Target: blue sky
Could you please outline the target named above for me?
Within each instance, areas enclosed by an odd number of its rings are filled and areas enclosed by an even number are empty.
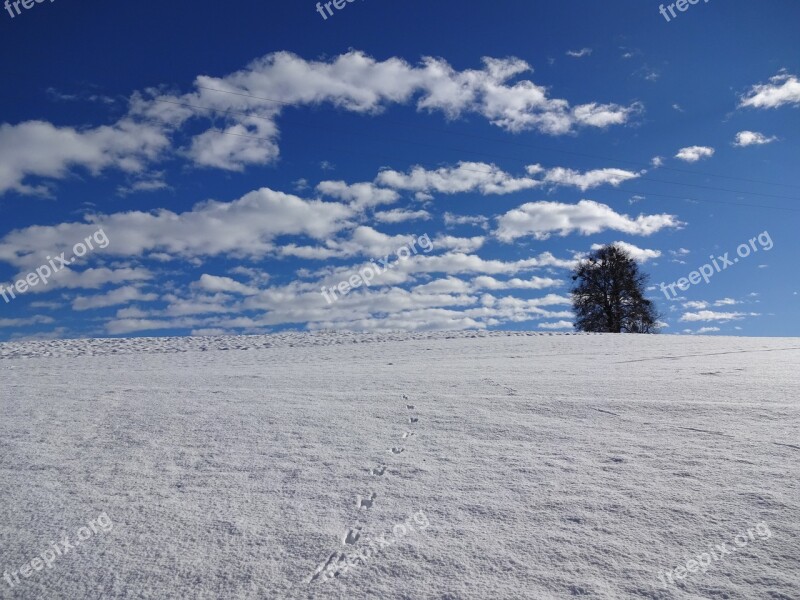
[[[800,5],[793,0],[760,4],[738,0],[699,2],[666,21],[656,3],[643,0],[475,3],[354,1],[323,20],[313,1],[242,1],[226,5],[198,0],[154,4],[58,0],[0,12],[4,83],[0,121],[0,275],[9,303],[0,296],[0,339],[254,333],[287,330],[570,329],[569,269],[595,245],[621,241],[652,276],[652,295],[664,317],[664,333],[800,336],[797,226],[800,215],[800,41],[796,34]],[[714,259],[714,274],[667,298],[658,285],[686,278]],[[382,260],[393,266],[366,285],[351,277]],[[350,281],[330,303],[320,292]],[[73,257],[76,243],[95,246]]]

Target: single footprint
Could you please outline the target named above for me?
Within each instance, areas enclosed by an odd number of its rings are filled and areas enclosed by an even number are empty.
[[[405,451],[405,448],[399,447],[393,447],[391,450],[391,452],[395,454],[399,454]]]
[[[370,470],[370,474],[376,476],[383,476],[385,472],[386,468],[385,464],[380,466],[380,467],[373,468]]]
[[[415,406],[410,404],[407,404],[407,409],[412,410],[416,409],[415,408]]]
[[[417,435],[413,432],[411,432],[407,431],[402,434],[402,438],[404,438],[405,439],[415,435]]]
[[[371,509],[377,496],[377,494],[373,492],[369,497],[363,497],[359,495],[357,501],[358,508],[363,509]]]
[[[354,545],[359,539],[361,534],[360,533],[361,529],[362,528],[358,527],[353,529],[349,529],[346,533],[343,540],[343,544],[350,545]]]
[[[417,417],[410,417],[409,420],[409,422],[413,424],[413,423],[417,423],[419,420],[419,418]]]
[[[402,397],[404,400],[408,400],[408,396],[404,394],[403,393]]]

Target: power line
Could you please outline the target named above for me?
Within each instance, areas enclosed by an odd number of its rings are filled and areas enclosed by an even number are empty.
[[[603,191],[613,191],[646,196],[650,196],[703,203],[707,203],[764,209],[780,210],[794,212],[800,212],[800,207],[785,207],[766,205],[735,202],[729,202],[721,200],[714,200],[703,198],[696,198],[654,193],[611,186]],[[405,160],[398,157],[371,152],[367,153],[355,152],[351,150],[343,150],[339,147],[337,151],[353,155],[362,156],[383,158],[389,160]],[[221,134],[254,139],[264,141],[274,141],[269,138],[234,133],[212,128],[211,131]],[[460,167],[458,168],[464,171],[488,174],[493,173],[490,171],[479,170]]]
[[[708,190],[795,201],[800,203],[800,198],[756,192],[750,192],[697,184],[668,181],[638,176],[639,180],[670,185],[677,185]],[[407,144],[439,149],[462,153],[471,153],[506,160],[512,160],[524,165],[528,161],[515,157],[458,148],[388,137],[380,134],[381,138]],[[321,128],[342,133],[360,135],[370,137],[376,137],[368,132],[338,129],[327,125],[310,125],[306,123],[299,123],[301,127]],[[166,100],[155,100],[155,101],[207,111],[220,112],[216,108]],[[271,118],[262,116],[245,111],[230,109],[225,109],[225,113],[236,113],[272,122]],[[219,133],[241,137],[249,137],[266,141],[273,141],[268,138],[263,138],[217,130]],[[489,174],[494,172],[473,169],[459,168],[463,170]]]

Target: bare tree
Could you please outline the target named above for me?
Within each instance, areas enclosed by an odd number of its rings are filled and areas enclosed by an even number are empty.
[[[658,333],[659,316],[653,302],[645,297],[645,287],[650,276],[640,271],[639,266],[629,253],[620,247],[612,244],[594,251],[575,268],[572,278],[575,283],[571,291],[573,306],[576,316],[575,327],[578,331],[624,333]]]

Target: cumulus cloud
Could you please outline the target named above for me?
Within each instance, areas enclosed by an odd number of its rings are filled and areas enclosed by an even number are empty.
[[[715,151],[714,148],[701,146],[691,146],[689,147],[681,148],[674,157],[687,162],[694,163],[704,158],[708,158],[714,155]]]
[[[25,182],[29,178],[61,179],[75,168],[83,168],[95,174],[112,167],[129,172],[141,171],[170,145],[170,139],[189,122],[212,119],[222,125],[195,134],[178,154],[203,167],[240,171],[251,165],[272,164],[279,156],[279,129],[277,121],[285,108],[326,105],[364,115],[377,115],[391,105],[414,103],[419,111],[439,112],[452,120],[477,113],[499,128],[514,132],[534,130],[551,135],[565,135],[584,127],[603,128],[627,123],[642,110],[641,105],[594,102],[573,106],[565,99],[551,97],[549,89],[520,76],[533,71],[528,63],[517,58],[484,58],[482,68],[457,71],[444,59],[424,57],[416,66],[396,56],[380,61],[354,50],[325,61],[309,61],[289,52],[276,52],[254,60],[243,69],[218,77],[203,75],[196,77],[193,91],[182,94],[169,94],[154,88],[135,92],[130,99],[128,113],[114,125],[83,129],[56,126],[40,120],[0,126],[0,193],[12,190],[25,194],[47,194],[48,187]]]
[[[0,328],[13,328],[41,324],[50,324],[54,322],[54,319],[48,316],[42,315],[33,315],[35,316],[24,318],[0,318]]]
[[[348,226],[354,209],[341,204],[316,200],[305,200],[296,196],[262,188],[231,202],[209,201],[198,203],[189,211],[177,213],[164,209],[153,212],[134,211],[92,216],[89,223],[65,223],[55,226],[31,227],[11,232],[0,240],[0,260],[16,265],[36,264],[44,254],[71,249],[71,244],[91,234],[101,226],[112,243],[103,251],[104,255],[141,256],[151,253],[166,253],[170,257],[196,257],[222,255],[261,257],[273,250],[275,238],[284,235],[307,236],[314,239],[325,239]]]
[[[154,293],[144,293],[138,287],[132,286],[125,286],[110,291],[104,294],[100,294],[87,297],[83,296],[79,296],[74,299],[72,303],[72,308],[77,311],[82,311],[124,304],[128,304],[132,302],[151,302],[158,299],[158,295]]]
[[[488,228],[488,217],[481,215],[457,215],[446,211],[443,216],[444,223],[447,227],[451,227],[459,225],[468,225],[480,227],[485,229]]]
[[[16,125],[0,124],[0,194],[12,190],[22,194],[49,195],[49,189],[45,186],[26,183],[26,179],[33,177],[52,179],[64,178],[73,168],[83,169],[96,176],[106,169],[115,168],[128,173],[140,173],[170,142],[160,128],[128,119],[123,119],[114,125],[80,130],[70,127],[57,127],[45,121],[28,121]]]
[[[364,183],[348,184],[343,181],[324,181],[317,185],[317,190],[324,195],[342,200],[360,208],[368,207],[372,207],[383,204],[390,204],[399,199],[399,194],[393,190],[378,187],[371,183]]]
[[[387,211],[379,211],[374,213],[373,216],[376,221],[383,223],[398,223],[416,220],[428,220],[432,217],[429,212],[424,210],[419,210],[415,211],[403,209],[394,209]]]
[[[570,321],[561,320],[563,321],[553,322],[539,323],[538,327],[542,329],[552,330],[569,329],[573,329],[573,323]]]
[[[525,170],[528,176],[515,176],[492,164],[480,162],[462,162],[454,167],[445,167],[429,170],[417,165],[406,173],[388,169],[381,172],[376,179],[377,184],[391,188],[425,194],[428,198],[430,193],[456,194],[475,191],[485,195],[506,194],[539,187],[548,184],[555,186],[570,186],[585,190],[605,185],[617,186],[622,182],[639,177],[638,173],[616,168],[597,169],[584,172],[558,167],[547,169],[538,164],[528,165]]]
[[[214,292],[229,293],[243,295],[253,295],[258,293],[258,289],[241,283],[231,278],[223,276],[216,276],[208,274],[203,274],[200,279],[196,284],[200,289],[209,292]]]
[[[576,187],[583,191],[603,185],[608,184],[616,187],[620,184],[628,180],[638,178],[641,174],[621,169],[611,168],[592,170],[582,173],[571,169],[561,168],[555,168],[548,171],[544,178],[545,182],[561,185],[567,185]]]
[[[483,236],[463,237],[458,237],[447,235],[439,235],[433,241],[434,245],[437,249],[450,250],[458,252],[471,253],[481,248],[487,239]]]
[[[81,271],[70,268],[64,268],[53,275],[48,281],[46,286],[40,285],[28,288],[27,294],[39,294],[53,291],[57,289],[99,289],[107,285],[134,282],[142,282],[150,280],[155,276],[147,269],[138,267],[134,268],[129,267],[119,268],[98,267],[96,268],[88,268]],[[22,279],[26,274],[20,273],[14,280]]]
[[[702,310],[708,308],[708,303],[704,301],[688,301],[683,304],[684,308],[696,310]]]
[[[645,263],[652,259],[659,258],[662,254],[660,250],[647,249],[643,249],[624,241],[617,241],[612,243],[623,249],[636,261],[640,263]],[[601,244],[593,244],[591,247],[592,250],[598,250],[604,246]]]
[[[529,279],[513,278],[506,280],[499,280],[490,276],[480,276],[473,279],[471,289],[474,291],[481,289],[497,290],[520,289],[539,290],[562,285],[563,281],[547,277],[534,276]]]
[[[477,191],[483,194],[506,194],[536,187],[541,185],[541,181],[528,177],[514,177],[493,164],[461,161],[456,167],[444,167],[434,170],[428,170],[420,166],[413,167],[407,174],[389,169],[380,172],[375,181],[383,186],[400,190],[428,193],[435,192],[446,194],[453,194]]]
[[[759,132],[745,131],[741,131],[736,134],[736,139],[733,145],[737,147],[745,147],[753,145],[763,145],[771,143],[779,139],[775,136],[769,137]]]
[[[679,320],[684,322],[707,321],[727,321],[739,319],[749,316],[759,316],[755,313],[751,313],[729,312],[716,312],[708,310],[704,310],[697,312],[690,312],[684,313]]]
[[[495,233],[501,241],[510,242],[521,237],[531,235],[540,240],[545,240],[555,233],[561,236],[565,236],[576,231],[584,235],[594,234],[609,229],[635,235],[648,236],[662,229],[679,227],[682,223],[673,215],[664,214],[650,215],[640,215],[634,218],[616,212],[608,206],[591,200],[582,200],[576,204],[570,204],[548,201],[530,202],[510,211],[498,218],[498,226]]]
[[[745,94],[741,97],[739,106],[757,108],[777,108],[787,104],[800,106],[800,81],[797,76],[782,72],[772,77],[767,84],[756,84]]]
[[[724,298],[718,300],[714,302],[714,306],[718,307],[721,306],[729,306],[738,304],[742,303],[732,298]]]
[[[238,122],[220,130],[210,129],[194,137],[186,154],[199,166],[242,172],[248,165],[258,165],[271,163],[280,156],[277,141],[278,128],[275,124],[260,117],[244,117]]]

